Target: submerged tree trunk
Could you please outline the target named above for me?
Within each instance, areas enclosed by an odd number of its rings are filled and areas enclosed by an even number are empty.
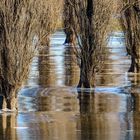
[[[96,80],[92,77],[92,76],[87,70],[87,69],[81,67],[80,74],[80,79],[77,87],[79,88],[84,87],[85,88],[89,88],[94,86],[92,82],[92,79]]]
[[[16,90],[19,88],[9,84],[9,82],[7,82],[3,79],[1,79],[1,87],[2,91],[1,92],[3,96],[2,104],[6,103],[6,106],[5,107],[9,109],[15,109],[18,107],[16,105],[17,101],[16,94],[17,94]],[[3,107],[2,109],[4,109]]]
[[[80,78],[78,86],[79,89],[81,87],[86,88],[90,88],[94,86],[95,84],[95,74],[101,70],[102,65],[105,52],[105,48],[107,43],[107,37],[109,29],[108,27],[110,19],[112,15],[112,13],[113,1],[107,0],[101,1],[103,0],[69,0],[71,4],[71,6],[74,10],[74,15],[76,16],[76,20],[72,25],[72,27],[76,36],[78,41],[79,47],[75,47],[76,53],[77,58],[80,69]],[[80,28],[77,28],[77,24],[78,26]]]
[[[123,2],[124,7],[121,14],[122,15],[121,20],[121,24],[125,34],[126,40],[126,49],[128,53],[131,57],[131,65],[128,71],[131,72],[140,72],[140,9],[139,2],[135,0],[132,2],[123,0],[124,4]]]
[[[79,82],[77,87],[80,88],[80,87],[89,88],[93,86],[94,81],[92,81],[92,79],[95,80],[93,76],[94,70],[92,68],[94,64],[93,65],[92,58],[92,51],[94,51],[93,47],[94,48],[95,46],[94,41],[95,37],[94,39],[93,21],[94,23],[93,18],[93,12],[94,12],[93,8],[94,0],[87,0],[87,4],[85,8],[85,17],[83,17],[86,21],[85,25],[81,24],[82,26],[86,26],[84,27],[80,27],[80,28],[82,32],[82,28],[85,28],[85,36],[81,38],[83,42],[82,47],[83,47],[81,51],[81,56],[82,54],[81,58],[80,67],[80,77]],[[81,16],[80,14],[79,16]],[[83,18],[82,20],[84,20]]]

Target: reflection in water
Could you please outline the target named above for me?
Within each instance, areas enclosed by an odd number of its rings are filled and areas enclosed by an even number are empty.
[[[76,57],[74,53],[73,48],[72,46],[66,46],[65,49],[64,56],[64,60],[65,66],[64,64],[65,72],[65,85],[68,86],[76,86],[78,82],[79,78],[79,68],[76,63],[77,63],[76,61]]]
[[[19,127],[25,127],[29,128],[23,131],[19,132],[21,140],[24,137],[25,140],[30,139],[36,139],[47,140],[45,139],[51,140],[55,139],[68,140],[76,140],[77,135],[76,134],[76,113],[77,115],[79,109],[77,95],[75,91],[72,90],[74,89],[68,88],[50,88],[46,89],[42,88],[34,95],[30,94],[34,100],[29,100],[29,98],[27,93],[26,95],[25,91],[20,94],[19,98],[22,98],[20,104],[22,104],[22,106],[31,106],[27,108],[24,108],[20,107],[20,112],[24,112],[19,114],[18,115],[18,119],[17,119]],[[28,99],[28,100],[23,100],[23,97]],[[33,110],[33,108],[35,112],[29,112]]]
[[[17,117],[17,115],[13,113],[14,114],[10,114],[4,113],[0,115],[0,139],[3,140],[17,140],[17,133],[16,128],[15,130],[17,124],[16,123],[17,119],[16,121]]]
[[[103,73],[97,76],[96,88],[95,88],[94,92],[77,91],[74,87],[77,83],[79,76],[78,69],[73,59],[75,59],[71,47],[60,45],[64,43],[65,37],[62,32],[58,32],[52,36],[51,43],[52,47],[48,49],[44,48],[43,52],[39,52],[39,56],[35,56],[32,66],[30,76],[26,85],[20,92],[18,96],[18,110],[19,110],[18,114],[10,113],[0,113],[0,139],[26,140],[30,140],[34,139],[41,140],[109,140],[139,140],[140,138],[140,88],[140,74],[132,74],[124,73],[128,70],[130,62],[127,56],[123,43],[121,44],[122,36],[112,37],[110,46],[108,48],[109,56],[105,62]]]
[[[55,85],[56,85],[56,81],[55,78],[56,76],[54,68],[54,64],[50,58],[50,49],[48,48],[44,48],[44,49],[39,51],[38,65],[39,77],[39,85],[43,86],[44,87],[49,87]]]
[[[81,130],[79,136],[81,140],[112,140],[129,139],[133,139],[133,126],[132,113],[129,113],[132,111],[132,107],[130,111],[130,106],[132,106],[133,102],[129,102],[127,101],[131,100],[131,96],[120,95],[114,94],[94,93],[87,93],[83,92],[85,93],[79,93],[80,107],[80,119],[78,123],[78,129]]]
[[[36,88],[32,89],[27,88],[27,89],[22,90],[19,95],[19,97],[18,97],[20,101],[19,106],[21,112],[36,111],[42,112],[45,111],[66,111],[64,112],[77,111],[78,109],[77,98],[77,94],[69,88],[40,88],[38,91]]]
[[[44,48],[38,52],[38,56],[34,57],[31,67],[30,74],[28,80],[26,84],[28,86],[37,86],[39,85],[44,87],[57,86],[64,86],[64,69],[63,71],[64,65],[64,57],[63,59],[64,51],[64,45],[62,45],[65,39],[64,33],[59,31],[51,37],[51,47],[49,48]]]
[[[20,134],[18,137],[20,139],[29,140],[33,139],[31,140],[54,140],[56,139],[61,140],[71,140],[75,139],[76,140],[76,132],[75,130],[76,126],[75,122],[71,119],[72,115],[71,113],[64,113],[64,114],[57,112],[59,113],[52,114],[54,113],[34,113],[20,114],[18,118],[18,121],[20,118],[20,120],[25,122],[24,125],[19,123],[20,126],[25,126],[29,129],[20,130],[22,131],[19,130]]]
[[[131,74],[129,77],[130,82],[131,80],[131,86],[132,84],[131,89],[131,94],[133,98],[134,105],[133,110],[133,124],[134,136],[134,140],[139,140],[140,138],[140,93],[139,95],[140,91],[140,74]]]
[[[110,36],[109,44],[106,50],[107,52],[107,57],[104,63],[104,67],[103,68],[102,73],[97,76],[97,86],[127,86],[129,84],[129,80],[128,82],[126,72],[128,71],[130,63],[130,61],[127,55],[126,49],[123,40],[124,40],[123,36],[120,36],[123,34],[116,33],[116,37],[115,35],[111,37]]]

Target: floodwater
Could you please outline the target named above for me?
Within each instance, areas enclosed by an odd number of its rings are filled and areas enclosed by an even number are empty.
[[[72,51],[71,47],[62,45],[65,38],[64,32],[58,31],[51,37],[51,48],[49,49],[45,48],[37,54],[33,61],[29,78],[19,93],[18,98],[18,113],[0,113],[0,140],[140,140],[140,89],[139,87],[140,83],[140,75],[138,74],[127,73],[130,63],[130,58],[128,57],[124,47],[124,39],[122,33],[115,33],[110,37],[109,44],[107,48],[109,55],[106,59],[104,68],[102,73],[96,77],[96,88],[89,93],[88,91],[83,92],[77,91],[76,86],[79,79],[79,70],[76,64],[76,59]]]

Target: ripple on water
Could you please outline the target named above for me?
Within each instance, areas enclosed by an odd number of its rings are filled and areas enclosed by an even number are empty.
[[[105,62],[105,66],[102,73],[97,76],[97,87],[91,90],[87,89],[78,89],[74,88],[78,82],[79,75],[77,66],[73,59],[68,47],[61,45],[64,43],[65,37],[63,32],[56,32],[51,38],[51,47],[47,53],[41,54],[35,57],[32,65],[32,69],[25,87],[23,87],[19,93],[18,98],[19,102],[18,113],[9,113],[9,115],[4,115],[8,113],[0,113],[0,124],[2,124],[0,128],[0,139],[6,139],[8,136],[12,139],[18,140],[23,139],[29,140],[32,139],[52,140],[56,139],[65,140],[84,140],[88,139],[107,140],[132,139],[136,138],[139,140],[140,136],[139,129],[140,131],[140,104],[139,106],[140,94],[131,94],[130,90],[135,89],[135,92],[139,92],[139,76],[132,74],[125,74],[125,73],[129,67],[130,59],[126,54],[124,43],[123,44],[124,38],[122,33],[117,33],[112,37],[110,39],[108,50],[109,56]]]

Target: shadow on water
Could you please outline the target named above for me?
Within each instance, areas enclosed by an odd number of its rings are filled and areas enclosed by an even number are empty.
[[[126,73],[129,67],[130,62],[125,50],[123,42],[122,43],[123,37],[118,35],[111,38],[108,50],[109,55],[106,60],[102,73],[97,76],[96,87],[93,91],[75,88],[78,82],[79,74],[79,70],[75,62],[75,58],[71,47],[62,45],[65,39],[64,33],[60,31],[55,33],[52,37],[51,42],[51,46],[49,49],[45,48],[37,54],[33,61],[30,75],[28,80],[19,93],[18,98],[18,113],[8,113],[0,112],[0,139],[29,140],[33,139],[50,140],[122,140],[140,140],[140,94],[140,74],[131,74]]]

